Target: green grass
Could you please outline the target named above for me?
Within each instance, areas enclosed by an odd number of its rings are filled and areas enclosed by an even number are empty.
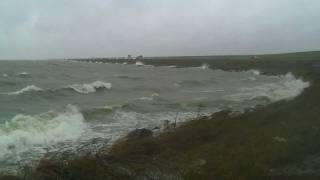
[[[148,139],[141,141],[131,141],[118,144],[114,146],[111,155],[121,159],[134,159],[142,154],[151,158],[177,162],[181,167],[185,167],[188,163],[203,159],[206,163],[199,167],[186,167],[186,172],[183,174],[185,179],[249,179],[292,178],[299,177],[303,174],[288,174],[282,171],[286,166],[300,164],[307,158],[311,156],[317,156],[320,151],[320,142],[317,141],[320,137],[320,108],[318,100],[320,97],[320,85],[318,81],[315,81],[313,86],[297,98],[291,101],[284,101],[276,103],[266,107],[262,107],[250,112],[231,118],[228,116],[228,112],[221,112],[212,117],[190,122],[181,127],[174,132],[164,134],[156,139]],[[287,142],[279,142],[274,139],[276,137],[286,138]],[[306,176],[311,176],[320,177],[320,174],[307,174]],[[148,149],[161,149],[161,151],[148,151]],[[151,153],[147,155],[144,151]],[[144,142],[149,141],[153,143]]]

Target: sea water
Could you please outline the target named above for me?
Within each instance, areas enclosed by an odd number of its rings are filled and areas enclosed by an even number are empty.
[[[166,122],[183,122],[201,115],[206,115],[226,109],[234,111],[241,111],[247,108],[253,108],[257,105],[264,105],[280,100],[291,99],[300,94],[310,84],[289,74],[277,76],[266,76],[255,70],[236,72],[230,72],[219,70],[212,70],[207,66],[183,68],[146,66],[141,63],[131,64],[103,64],[56,60],[58,61],[0,61],[0,172],[15,173],[24,165],[35,165],[46,153],[62,154],[66,152],[76,155],[82,152],[94,152],[122,137],[128,132],[137,128],[149,128],[160,127]]]

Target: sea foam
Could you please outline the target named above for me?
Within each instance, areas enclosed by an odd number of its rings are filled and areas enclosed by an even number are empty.
[[[210,65],[206,63],[204,63],[199,67],[202,69],[209,69],[210,67]]]
[[[108,83],[100,81],[96,81],[91,83],[85,84],[75,84],[65,87],[58,88],[54,89],[43,89],[34,85],[30,85],[25,87],[20,90],[12,92],[7,93],[3,93],[1,94],[14,95],[19,95],[26,94],[34,92],[45,91],[52,91],[52,92],[70,88],[71,89],[79,93],[86,94],[93,93],[97,91],[97,89],[111,89],[112,85],[111,83]]]
[[[62,113],[58,113],[53,111],[33,116],[29,115],[19,114],[14,117],[9,121],[3,124],[0,124],[0,161],[4,158],[9,157],[13,155],[22,153],[27,151],[33,148],[38,147],[44,151],[44,148],[57,143],[69,140],[74,140],[80,137],[86,126],[83,115],[79,111],[75,106],[68,105],[66,111]]]
[[[26,76],[30,74],[27,72],[22,72],[17,74],[19,76]]]
[[[8,93],[8,95],[18,95],[27,93],[39,91],[43,91],[43,89],[38,87],[34,85],[31,85],[27,86],[23,88],[20,90],[13,92]]]
[[[278,101],[281,100],[289,100],[297,96],[302,93],[304,89],[310,86],[310,82],[306,82],[301,79],[297,79],[292,73],[287,73],[286,75],[278,76],[278,81],[273,83],[267,83],[260,85],[252,87],[246,88],[242,88],[238,90],[238,93],[232,94],[225,97],[226,99],[234,101],[239,101],[250,100],[261,97],[265,97],[267,98],[272,102]]]
[[[135,64],[137,66],[144,66],[144,63],[140,61],[136,61]]]
[[[112,84],[110,83],[108,83],[100,81],[96,81],[88,84],[75,84],[68,87],[79,93],[86,94],[93,93],[97,91],[97,89],[110,89],[112,88]]]

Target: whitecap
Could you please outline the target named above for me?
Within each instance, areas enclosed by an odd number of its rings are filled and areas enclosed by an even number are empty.
[[[254,75],[259,76],[257,75],[261,75],[261,72],[258,70],[250,70],[249,72],[253,74]]]
[[[267,83],[260,85],[255,86],[253,87],[243,88],[239,89],[237,93],[223,97],[226,99],[234,101],[238,101],[251,100],[260,97],[264,97],[268,98],[271,102],[273,102],[281,100],[289,100],[297,96],[302,93],[304,89],[310,86],[310,82],[306,82],[301,79],[297,79],[292,73],[288,73],[288,74],[280,76],[278,76],[278,81],[273,83]]]
[[[71,85],[68,87],[79,93],[86,94],[93,93],[97,91],[97,89],[111,89],[112,85],[111,83],[108,83],[100,81],[96,81],[88,84],[77,84]]]
[[[136,98],[136,100],[152,101],[154,100],[154,98],[159,96],[159,94],[158,93],[154,93],[149,96],[147,96]]]
[[[66,111],[62,113],[58,113],[53,111],[37,115],[31,116],[32,115],[19,114],[14,117],[9,121],[3,124],[0,124],[0,160],[14,156],[14,157],[18,154],[26,152],[35,149],[31,152],[37,153],[33,151],[42,151],[42,153],[45,153],[45,148],[55,144],[59,142],[70,140],[75,140],[79,138],[83,132],[86,127],[83,116],[75,106],[68,105]]]
[[[209,69],[210,68],[209,64],[205,63],[204,63],[199,67],[202,69]]]
[[[153,97],[140,97],[135,99],[139,100],[143,100],[152,101],[153,99]]]
[[[137,66],[144,66],[144,63],[140,61],[136,61],[135,64]]]
[[[8,93],[8,95],[18,95],[27,93],[39,91],[43,91],[43,89],[38,87],[34,85],[31,85],[27,86],[18,91]]]
[[[17,74],[19,76],[26,76],[30,74],[27,72],[22,72]]]

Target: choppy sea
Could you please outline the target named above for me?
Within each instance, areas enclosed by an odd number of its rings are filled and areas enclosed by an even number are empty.
[[[206,66],[183,68],[146,66],[141,63],[128,65],[123,64],[86,63],[82,62],[55,60],[57,61],[0,61],[0,172],[16,173],[22,165],[34,165],[47,153],[60,153],[67,152],[76,154],[83,151],[94,151],[117,140],[130,131],[139,128],[146,128],[163,127],[164,123],[176,121],[181,123],[201,115],[208,115],[226,109],[240,112],[247,108],[253,108],[258,105],[264,105],[281,100],[291,99],[300,94],[309,84],[289,73],[285,75],[275,76],[266,76],[255,70],[232,72],[211,69]]]

